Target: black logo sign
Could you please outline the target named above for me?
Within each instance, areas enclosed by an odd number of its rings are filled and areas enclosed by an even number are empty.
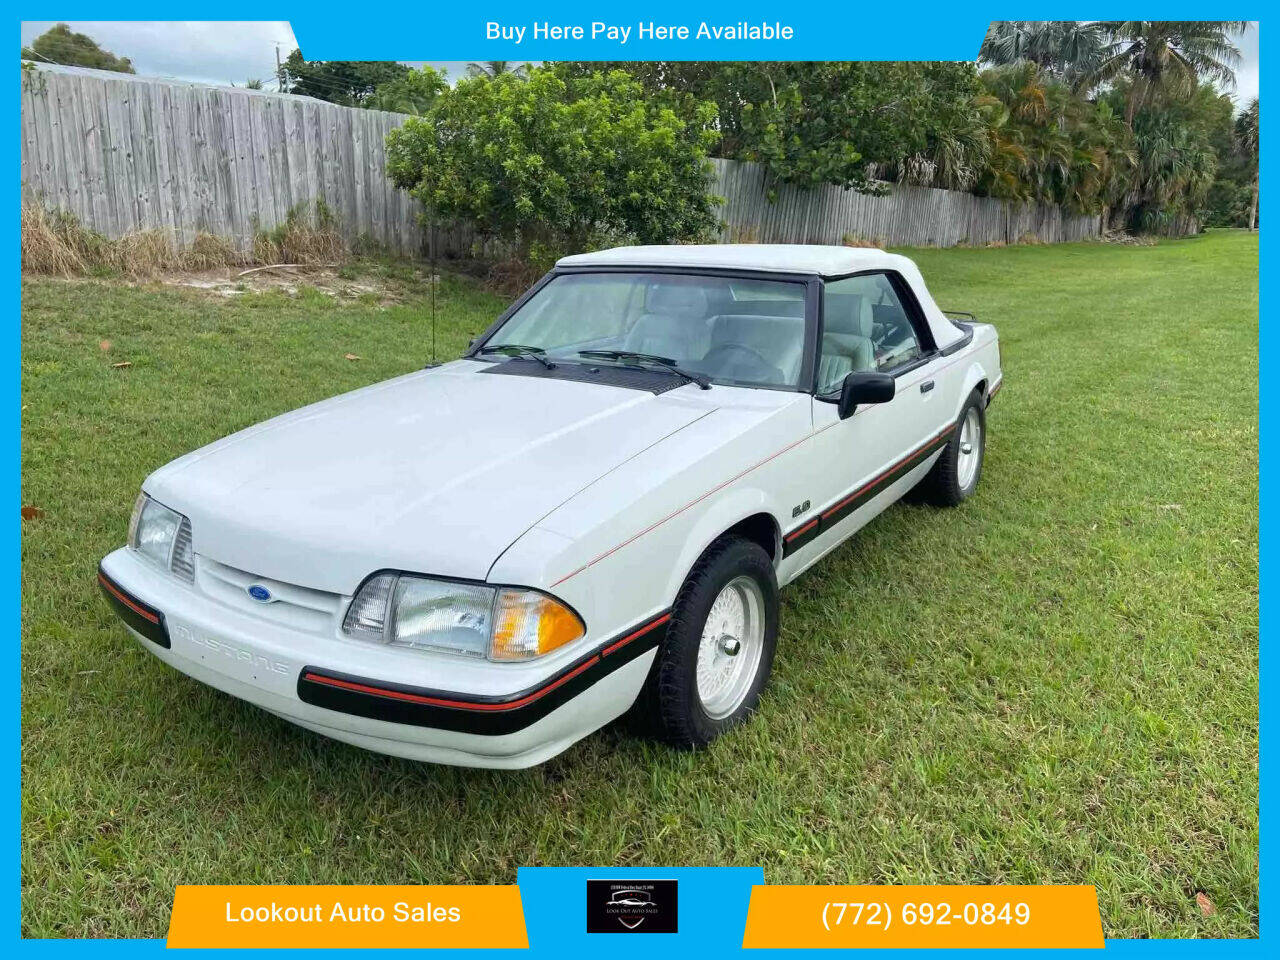
[[[587,933],[677,933],[677,880],[587,880]]]

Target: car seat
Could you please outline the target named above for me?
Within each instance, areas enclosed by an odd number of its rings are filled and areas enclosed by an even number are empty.
[[[804,344],[804,318],[796,317],[726,314],[713,318],[711,333],[711,347],[701,368],[712,375],[731,379],[782,385],[794,385],[798,379]]]
[[[710,337],[707,319],[708,303],[706,291],[700,286],[682,283],[663,283],[651,286],[646,292],[645,313],[640,316],[627,334],[625,350],[665,357],[684,363],[702,358],[708,350]]]
[[[820,391],[829,390],[851,372],[876,369],[873,338],[873,309],[869,298],[858,294],[828,294],[824,302],[824,329],[819,366],[818,382]]]

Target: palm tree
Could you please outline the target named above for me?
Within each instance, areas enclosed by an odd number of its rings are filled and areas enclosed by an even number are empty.
[[[1075,155],[1071,134],[1075,104],[1065,86],[1049,79],[1041,68],[1031,61],[1023,60],[1010,65],[985,71],[981,79],[989,95],[1003,109],[993,109],[992,148],[994,181],[988,185],[991,192],[1009,199],[1062,202],[1070,192],[1071,173]]]
[[[1057,77],[1072,83],[1095,70],[1113,53],[1114,43],[1096,21],[993,21],[980,49],[979,58],[997,67],[1024,60],[1035,63]]]
[[[1125,123],[1132,128],[1136,112],[1156,95],[1165,94],[1175,97],[1188,97],[1202,80],[1216,81],[1227,86],[1234,86],[1234,70],[1241,57],[1230,37],[1243,31],[1247,21],[1098,21],[1099,27],[1114,43],[1113,51],[1095,68],[1082,77],[1081,86],[1088,90],[1126,76],[1131,79],[1125,110]]]
[[[990,139],[987,167],[979,188],[990,195],[1015,200],[1033,200],[1061,204],[1082,212],[1101,212],[1109,222],[1111,209],[1121,204],[1130,187],[1137,165],[1132,134],[1108,102],[1087,102],[1063,82],[1032,62],[1026,60],[986,70],[980,75],[986,94],[978,100]]]
[[[1133,142],[1133,135],[1119,114],[1108,101],[1103,100],[1085,107],[1089,112],[1087,120],[1081,127],[1084,142],[1080,152],[1082,162],[1078,174],[1077,206],[1090,200],[1100,208],[1104,227],[1109,225],[1113,211],[1122,206],[1125,197],[1131,188],[1139,161]]]
[[[1240,152],[1249,163],[1252,170],[1250,214],[1249,212],[1249,230],[1255,230],[1259,197],[1259,99],[1255,97],[1237,119],[1235,125],[1236,140]]]
[[[519,77],[527,76],[529,64],[525,63],[517,64],[513,61],[484,61],[468,63],[467,72],[471,77],[495,77],[505,74],[509,74]]]
[[[1137,118],[1134,134],[1138,164],[1137,177],[1127,198],[1129,227],[1143,231],[1158,230],[1184,215],[1192,214],[1203,200],[1216,173],[1217,159],[1211,143],[1172,111],[1146,111]]]
[[[1021,143],[1020,131],[1012,124],[1010,111],[1000,98],[990,93],[979,96],[976,104],[985,123],[990,141],[987,166],[981,173],[979,183],[983,193],[1001,198],[1020,200],[1027,198],[1026,184],[1023,175],[1028,165],[1028,157]]]

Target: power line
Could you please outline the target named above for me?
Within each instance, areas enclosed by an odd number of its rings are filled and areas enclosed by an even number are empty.
[[[341,94],[355,101],[357,92],[366,88],[350,86],[330,78],[309,76],[305,77],[293,76],[293,85],[301,84],[333,94]],[[308,94],[291,89],[285,90],[279,76],[247,79],[252,80],[257,79],[260,84],[276,83],[276,91],[263,91],[295,96],[308,96]],[[169,80],[184,83],[204,84],[204,81],[197,81],[170,75],[154,74],[126,74],[122,71],[111,71],[106,72],[117,72],[127,76],[131,75],[160,80]],[[75,69],[105,69],[65,63],[51,58],[27,47],[29,53],[50,64]],[[224,84],[210,83],[206,85],[215,86],[225,85],[238,89],[249,89],[240,85],[235,81],[227,80]],[[337,103],[318,97],[309,97],[339,106],[358,105]],[[64,50],[71,49],[63,46]]]
[[[22,48],[30,54],[49,64],[75,69],[97,69],[116,73],[160,80],[169,80],[185,83],[205,84],[212,86],[227,85],[240,89],[246,89],[233,80],[227,80],[222,83],[195,80],[171,75],[150,73],[142,74],[128,74],[123,71],[63,62],[49,57],[30,46]],[[82,52],[84,48],[64,38],[52,37],[44,39],[43,46],[61,55]],[[256,81],[263,84],[272,83],[280,84],[278,75],[258,78],[248,77],[249,82]],[[105,55],[115,56],[117,60],[128,60],[129,58],[116,56],[108,51],[102,50]],[[284,93],[286,91],[278,90],[274,92]]]

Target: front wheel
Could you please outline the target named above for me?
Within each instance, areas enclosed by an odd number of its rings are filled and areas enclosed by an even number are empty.
[[[975,389],[970,395],[948,442],[938,459],[917,488],[922,498],[927,502],[940,506],[955,506],[969,498],[975,490],[981,475],[985,451],[985,399],[980,389]]]
[[[693,568],[678,595],[668,632],[633,712],[643,731],[676,747],[691,749],[705,745],[746,718],[754,710],[771,670],[776,643],[778,619],[778,589],[772,562],[762,547],[743,538],[729,538],[712,545]]]

